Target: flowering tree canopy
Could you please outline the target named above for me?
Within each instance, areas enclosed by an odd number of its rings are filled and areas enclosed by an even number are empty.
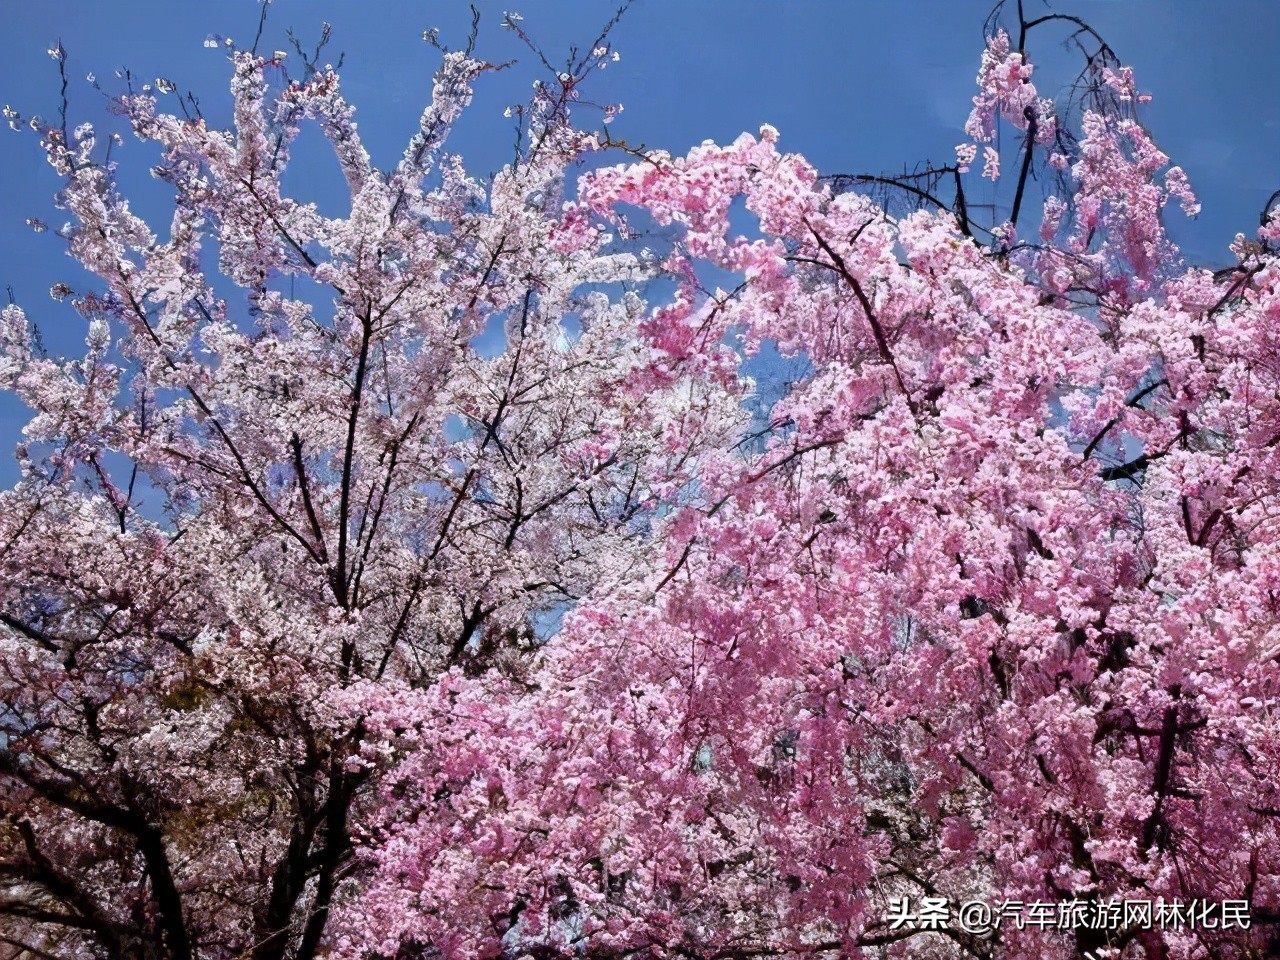
[[[608,41],[534,92],[514,162],[485,183],[466,174],[444,142],[486,65],[468,50],[446,52],[419,131],[392,172],[373,168],[332,69],[283,83],[275,59],[233,54],[234,130],[161,113],[145,93],[119,100],[138,137],[157,142],[174,202],[167,238],[132,212],[85,128],[40,131],[70,215],[69,250],[102,284],[75,301],[90,325],[83,359],[43,357],[17,305],[2,312],[0,382],[36,411],[19,450],[23,479],[0,497],[0,930],[18,956],[144,958],[811,956],[1034,958],[1264,956],[1280,916],[1280,530],[1280,213],[1233,246],[1239,265],[1216,274],[1183,264],[1161,221],[1171,200],[1193,215],[1195,195],[1138,121],[1135,77],[1078,20],[1019,15],[1012,35],[992,29],[956,163],[891,183],[920,202],[900,217],[852,186],[883,179],[822,177],[770,128],[676,158],[650,152],[568,182],[572,166],[611,142],[576,130],[568,109]],[[1249,901],[1253,924],[1001,924],[986,933],[894,922],[894,905],[924,898],[994,902]],[[281,192],[292,142],[308,121],[331,142],[351,194],[349,214],[333,219]],[[1036,90],[1027,37],[1066,25],[1093,51],[1069,103]],[[1008,222],[983,232],[965,210],[970,163],[1002,180],[999,128],[1014,182]],[[767,345],[806,370],[753,420],[745,364]],[[660,252],[636,251],[628,221],[652,220],[666,236]],[[1026,190],[1033,168],[1054,174],[1054,189],[1033,211]]]

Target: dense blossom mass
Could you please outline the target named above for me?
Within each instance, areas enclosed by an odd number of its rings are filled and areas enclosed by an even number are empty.
[[[1237,266],[1215,273],[1185,265],[1161,221],[1170,203],[1198,212],[1189,182],[1140,125],[1134,75],[1080,22],[1052,14],[990,35],[957,164],[900,184],[920,207],[900,217],[782,149],[773,127],[678,157],[646,152],[571,180],[575,165],[612,145],[569,120],[579,84],[613,52],[605,39],[516,111],[522,134],[514,161],[487,181],[469,176],[444,144],[486,65],[468,50],[446,52],[419,129],[394,170],[374,168],[333,69],[282,78],[281,59],[233,52],[234,129],[161,112],[149,91],[118,101],[138,137],[157,143],[174,210],[165,231],[140,219],[98,156],[93,128],[38,127],[62,188],[70,252],[100,283],[72,299],[89,324],[83,358],[49,359],[19,305],[0,313],[0,383],[35,411],[18,451],[23,478],[0,497],[0,934],[8,956],[126,960],[540,957],[1216,958],[1269,956],[1280,919],[1280,212],[1233,245]],[[1081,905],[1248,902],[1245,921],[1006,923],[986,933],[903,920],[924,899]],[[281,190],[302,123],[324,132],[350,191],[350,212],[334,219]],[[1065,25],[1097,46],[1068,105],[1036,91],[1027,36]],[[966,213],[963,184],[977,175],[1012,184],[1008,220],[985,232]],[[745,372],[763,350],[804,371],[768,402]],[[665,239],[639,249],[638,223]],[[1030,203],[1028,171],[1050,186]]]

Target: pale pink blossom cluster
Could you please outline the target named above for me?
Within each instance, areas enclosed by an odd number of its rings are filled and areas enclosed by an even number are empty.
[[[980,90],[973,98],[973,108],[963,129],[973,141],[956,147],[957,162],[965,171],[974,158],[978,144],[985,144],[983,176],[996,181],[1000,175],[999,152],[992,144],[995,139],[998,119],[1008,123],[1012,128],[1028,132],[1036,144],[1043,146],[1053,143],[1057,127],[1057,119],[1053,101],[1039,96],[1031,78],[1034,68],[1022,52],[1012,50],[1009,36],[1001,29],[988,38],[977,80]]]

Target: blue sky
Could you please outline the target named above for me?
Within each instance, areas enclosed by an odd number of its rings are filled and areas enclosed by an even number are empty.
[[[626,107],[611,130],[632,143],[681,152],[706,139],[727,141],[768,121],[781,131],[783,148],[804,153],[822,173],[900,171],[923,160],[949,161],[969,108],[990,0],[637,0],[611,36],[623,59],[595,78],[586,95]],[[1260,206],[1280,184],[1280,63],[1273,50],[1280,29],[1280,0],[1058,0],[1051,9],[1088,19],[1136,72],[1139,88],[1155,95],[1142,116],[1163,149],[1187,169],[1205,210],[1195,223],[1172,213],[1170,227],[1190,259],[1217,267],[1231,261],[1225,248],[1237,231],[1254,231]],[[0,100],[27,115],[57,113],[57,70],[45,50],[59,37],[69,53],[71,121],[103,119],[103,99],[83,79],[92,72],[107,92],[119,89],[114,70],[127,66],[142,83],[160,76],[196,93],[211,121],[228,117],[226,53],[203,47],[209,33],[251,44],[260,8],[256,0],[48,0],[40,3],[8,3],[1,12]],[[421,38],[422,30],[439,26],[444,43],[462,44],[471,18],[467,3],[456,0],[275,0],[260,49],[286,48],[286,27],[310,44],[325,20],[333,24],[332,58],[344,53],[343,83],[376,164],[387,167],[398,158],[429,95],[436,54]],[[51,204],[57,181],[40,156],[35,137],[0,130],[0,297],[6,285],[40,327],[52,352],[76,351],[85,324],[68,304],[54,304],[47,292],[59,280],[81,291],[87,284],[52,232],[36,235],[23,222],[36,216],[56,227],[65,219]],[[474,174],[495,169],[510,155],[512,136],[502,108],[523,100],[539,70],[530,53],[498,25],[504,10],[517,10],[553,62],[573,44],[588,45],[616,7],[606,0],[479,0],[482,20],[479,54],[492,61],[519,60],[510,70],[481,78],[475,104],[453,142]],[[1066,34],[1042,28],[1028,46],[1043,93],[1054,94],[1068,81],[1061,43]],[[117,155],[125,184],[138,191],[140,210],[162,213],[161,195],[145,173],[152,160],[147,147],[128,141]],[[0,395],[0,485],[16,478],[10,451],[25,418],[14,398]],[[330,163],[308,166],[305,195],[338,212],[341,180]],[[1026,0],[1029,16],[1045,10],[1041,0]]]

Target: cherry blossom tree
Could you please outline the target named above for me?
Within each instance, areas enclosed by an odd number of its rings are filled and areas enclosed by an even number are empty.
[[[154,93],[137,91],[116,102],[137,136],[160,148],[155,174],[174,192],[170,223],[146,224],[120,192],[89,127],[37,126],[69,217],[68,250],[101,284],[73,300],[89,324],[84,357],[61,362],[42,355],[23,309],[9,305],[0,318],[0,383],[35,411],[19,451],[22,481],[0,496],[0,926],[7,956],[119,958],[310,957],[329,950],[330,907],[358,866],[351,853],[375,799],[377,749],[361,716],[335,709],[345,690],[427,690],[450,671],[503,673],[521,684],[522,660],[549,633],[559,612],[606,577],[624,578],[658,499],[672,503],[702,449],[721,449],[736,437],[741,387],[710,350],[687,368],[658,355],[637,329],[646,308],[637,291],[657,266],[630,252],[601,218],[566,197],[566,172],[598,143],[568,123],[575,87],[611,53],[605,36],[520,111],[522,142],[513,162],[486,182],[469,176],[445,143],[479,76],[495,69],[467,49],[445,51],[421,124],[394,170],[374,169],[334,70],[308,59],[305,77],[290,80],[280,59],[232,51],[233,130],[159,111]],[[281,189],[292,146],[304,123],[322,130],[349,186],[350,212],[331,219]]]
[[[1196,212],[1191,186],[1141,126],[1136,78],[1081,20],[1017,11],[991,21],[973,106],[955,161],[910,178],[822,176],[770,128],[676,158],[650,151],[568,182],[572,164],[611,142],[578,131],[567,115],[581,80],[610,50],[604,37],[523,108],[520,154],[487,183],[467,175],[444,142],[486,65],[472,50],[446,52],[420,131],[393,172],[373,168],[332,69],[288,81],[277,59],[234,54],[235,130],[161,113],[145,93],[119,101],[138,135],[159,145],[176,200],[167,241],[129,209],[86,128],[40,130],[72,220],[70,250],[103,286],[75,298],[90,327],[82,360],[44,358],[19,307],[2,313],[0,379],[32,407],[18,487],[0,495],[0,936],[17,953],[45,957],[771,957],[1186,958],[1267,956],[1280,915],[1278,446],[1280,442],[1280,212],[1233,246],[1238,265],[1216,274],[1184,264],[1161,222],[1170,201]],[[330,219],[280,189],[293,140],[304,122],[322,128],[350,186],[350,214]],[[1080,85],[1055,102],[1035,87],[1029,40],[1064,28],[1086,58]],[[747,362],[768,346],[807,370],[753,420]],[[1013,170],[1007,222],[986,231],[969,216],[964,184]],[[992,930],[919,922],[925,900],[1018,905]],[[1181,923],[1158,924],[1106,911],[1121,901],[1179,903]],[[633,226],[652,220],[671,240],[657,255],[634,251]],[[919,209],[892,215],[865,187],[911,196]],[[1226,922],[1222,901],[1248,902],[1252,925]],[[675,286],[650,307],[640,293],[654,275]],[[1030,196],[1033,171],[1056,184],[1038,205]],[[1035,902],[1054,905],[1054,923],[1026,922]],[[1062,904],[1100,922],[1056,922]],[[506,349],[486,352],[484,334],[502,329]],[[759,223],[741,237],[739,208]]]
[[[1171,199],[1188,215],[1199,210],[1187,181],[1139,124],[1136,79],[1082,22],[1057,13],[1029,19],[1019,10],[1013,36],[993,25],[957,164],[897,184],[923,202],[901,218],[779,148],[777,130],[598,172],[580,184],[580,197],[603,216],[646,215],[678,233],[666,266],[683,285],[648,325],[653,345],[684,367],[710,344],[736,339],[747,356],[769,343],[810,368],[770,409],[764,433],[701,463],[694,500],[666,514],[645,570],[606,582],[539,657],[535,692],[492,675],[395,695],[366,690],[343,701],[393,762],[367,852],[378,873],[341,918],[340,955],[502,956],[1258,957],[1275,950],[1280,907],[1277,543],[1280,263],[1280,213],[1268,208],[1256,237],[1236,239],[1237,266],[1215,274],[1183,264],[1161,221]],[[1027,38],[1065,26],[1088,58],[1070,101],[1056,105],[1035,88]],[[986,235],[965,214],[964,175],[981,150],[985,177],[1001,178],[1000,126],[1016,178],[1008,221]],[[916,922],[925,899],[1013,906],[995,931]],[[1029,170],[1061,174],[1027,238]],[[760,221],[757,237],[736,236],[729,220],[737,202]],[[731,290],[699,291],[700,265],[732,275]],[[1122,913],[1123,901],[1161,905],[1160,922]],[[1027,917],[1034,903],[1050,904],[1050,923]]]

